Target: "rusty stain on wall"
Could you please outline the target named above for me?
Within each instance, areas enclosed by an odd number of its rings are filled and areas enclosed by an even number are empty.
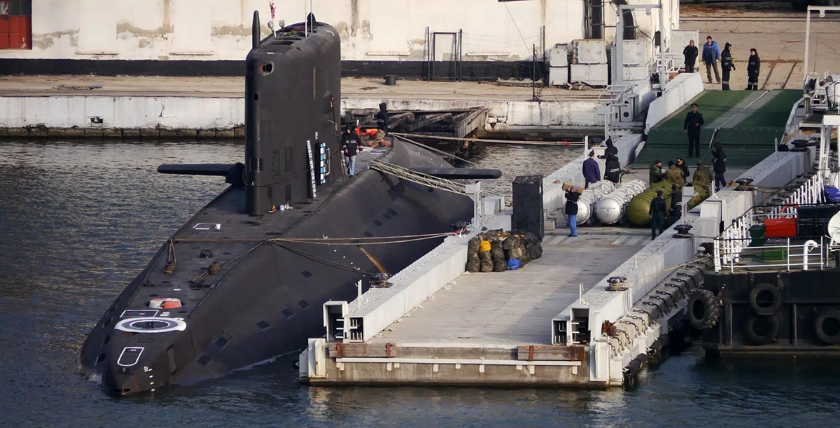
[[[350,35],[354,37],[357,35],[357,31],[359,27],[359,5],[358,0],[351,0],[351,30]]]
[[[250,27],[246,27],[242,25],[237,26],[216,26],[212,27],[211,32],[211,36],[232,36],[251,37],[251,31]],[[269,32],[270,35],[270,29]]]
[[[171,0],[163,0],[162,11],[162,16],[163,24],[162,26],[165,32],[170,33],[175,32],[171,22]]]
[[[340,22],[336,22],[333,26],[336,30],[342,39],[346,38],[344,37],[350,35],[348,27],[346,23],[342,21],[338,21]]]
[[[136,37],[159,38],[165,37],[166,34],[172,34],[172,29],[167,30],[166,25],[152,29],[144,29],[133,25],[132,21],[122,20],[117,22],[117,34],[126,33]]]
[[[66,36],[70,37],[70,43],[72,47],[78,47],[78,36],[79,30],[66,30],[68,31],[63,31],[41,34],[33,34],[32,44],[34,48],[44,50],[53,46],[56,39]]]

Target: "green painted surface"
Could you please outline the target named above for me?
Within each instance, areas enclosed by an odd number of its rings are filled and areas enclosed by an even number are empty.
[[[708,164],[711,159],[711,155],[708,150],[714,128],[709,125],[726,113],[735,114],[741,109],[732,111],[733,107],[755,91],[708,91],[691,101],[678,112],[654,127],[649,134],[644,148],[634,163],[635,167],[646,167],[655,159],[660,159],[665,165],[670,160],[685,158],[688,154],[687,136],[682,130],[684,120],[692,102],[696,102],[704,118],[705,124],[701,130],[700,145],[701,158]],[[774,140],[782,135],[793,104],[801,97],[801,90],[783,90],[758,110],[733,127],[725,125],[718,133],[715,141],[722,143],[727,156],[727,165],[734,167],[751,167],[774,151]],[[695,162],[693,158],[689,163],[693,167]]]

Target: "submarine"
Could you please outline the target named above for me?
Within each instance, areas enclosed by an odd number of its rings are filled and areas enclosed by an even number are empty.
[[[151,392],[173,385],[194,383],[272,360],[306,347],[307,338],[323,335],[323,304],[330,300],[351,300],[357,293],[356,283],[387,273],[396,273],[435,248],[445,237],[472,221],[475,205],[469,196],[421,184],[417,181],[368,169],[351,178],[346,177],[339,146],[341,62],[339,32],[309,15],[304,22],[285,26],[261,38],[258,12],[253,13],[252,48],[246,58],[245,162],[222,165],[160,165],[158,173],[222,176],[230,186],[200,210],[162,245],[148,264],[105,311],[85,341],[79,356],[80,371],[86,378],[100,380],[105,391],[115,397]],[[453,168],[437,155],[418,146],[397,143],[376,160],[440,177],[468,179],[482,176]]]

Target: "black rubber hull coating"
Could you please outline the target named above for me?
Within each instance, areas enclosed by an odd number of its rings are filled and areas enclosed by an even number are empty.
[[[431,167],[413,167],[413,171],[445,179],[497,179],[501,177],[502,173],[500,170],[494,169],[475,169],[453,168]]]
[[[337,148],[338,135],[330,132],[337,102],[323,109],[323,89],[335,90],[334,100],[340,100],[338,31],[319,23],[308,39],[302,36],[302,23],[283,29],[292,45],[277,44],[274,38],[263,40],[258,53],[250,53],[246,97],[247,124],[246,173],[239,164],[226,178],[247,176],[244,184],[231,186],[198,212],[163,245],[142,272],[125,288],[96,324],[82,347],[79,359],[81,372],[88,378],[100,377],[107,393],[124,396],[212,378],[287,354],[300,352],[310,338],[324,335],[322,307],[329,300],[352,300],[357,293],[355,283],[379,272],[378,265],[395,274],[438,246],[443,238],[380,245],[375,238],[451,232],[451,224],[471,221],[474,207],[469,197],[427,187],[367,169],[347,183],[340,174],[340,166],[331,166],[327,179],[315,184],[317,198],[306,197],[311,178],[305,141],[318,131],[326,148]],[[407,168],[429,168],[445,164],[441,158],[423,149],[397,144],[380,160]],[[287,76],[302,82],[303,94],[281,81],[256,85],[253,73],[263,73],[267,57],[275,64],[266,76]],[[168,309],[151,309],[150,302],[157,298],[177,298],[182,306]],[[171,168],[221,174],[222,166],[172,166]],[[290,196],[294,209],[269,213],[269,204],[283,201]],[[344,238],[349,245],[327,243],[326,239]],[[340,159],[340,152],[334,149],[326,159]],[[281,58],[286,51],[301,62]],[[300,238],[324,241],[302,244]],[[316,59],[301,57],[306,51]],[[262,57],[266,49],[275,53]],[[317,86],[310,85],[315,74]]]
[[[214,176],[227,176],[228,172],[237,164],[163,164],[158,167],[157,172],[167,174],[193,175]]]

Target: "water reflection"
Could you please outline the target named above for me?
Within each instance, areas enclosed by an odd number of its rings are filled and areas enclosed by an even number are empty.
[[[777,426],[781,422],[806,426],[833,426],[840,406],[840,388],[835,381],[840,373],[834,364],[775,362],[706,363],[696,348],[644,374],[637,389],[597,391],[578,390],[384,387],[378,388],[314,388],[298,386],[293,356],[217,379],[120,400],[104,396],[96,384],[78,376],[77,356],[83,341],[97,319],[129,281],[142,269],[166,238],[226,186],[220,178],[165,176],[154,172],[160,163],[231,163],[242,159],[243,146],[231,143],[5,143],[0,146],[0,344],[0,426],[90,426],[171,424],[197,426],[308,426],[341,427],[378,426],[575,426],[667,427],[680,426]],[[501,193],[516,174],[548,173],[576,154],[578,149],[562,147],[486,146],[475,156],[482,167],[500,167],[506,175],[497,188]]]

